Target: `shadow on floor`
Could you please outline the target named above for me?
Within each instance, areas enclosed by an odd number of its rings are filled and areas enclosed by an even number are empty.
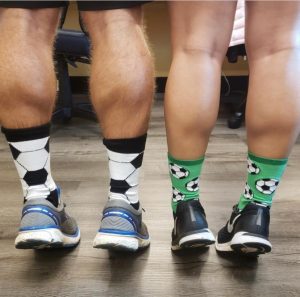
[[[254,256],[250,257],[248,256],[244,256],[232,253],[217,253],[219,261],[224,271],[225,271],[238,282],[243,283],[251,284],[255,283],[256,279],[257,270],[259,266],[258,263],[258,256]]]
[[[109,269],[106,273],[110,273],[110,277],[109,281],[108,292],[114,292],[114,296],[140,296],[141,294],[143,279],[143,271],[146,266],[150,251],[150,248],[146,248],[134,253],[122,252],[108,252],[109,258]]]
[[[61,277],[60,270],[65,272],[65,269],[59,269],[64,265],[68,259],[73,258],[71,255],[72,253],[76,252],[76,248],[70,248],[66,249],[59,249],[39,250],[27,251],[33,253],[32,259],[30,257],[27,265],[24,265],[22,271],[20,271],[22,274],[22,278],[28,281],[41,282],[41,283],[45,282],[53,281]]]
[[[175,266],[175,271],[179,278],[192,276],[194,277],[200,277],[202,268],[203,268],[208,259],[209,255],[209,249],[210,248],[206,247],[202,249],[189,249],[177,251],[173,251],[172,254],[173,263]]]

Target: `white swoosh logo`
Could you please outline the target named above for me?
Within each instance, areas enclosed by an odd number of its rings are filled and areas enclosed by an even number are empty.
[[[234,218],[234,219],[232,223],[231,224],[229,220],[227,226],[227,230],[230,234],[233,230],[233,228],[235,221],[242,215],[240,214],[238,215]]]

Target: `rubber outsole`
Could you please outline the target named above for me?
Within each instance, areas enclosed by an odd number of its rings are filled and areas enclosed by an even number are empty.
[[[271,247],[267,245],[250,242],[250,243],[237,244],[231,245],[232,250],[236,253],[244,255],[251,255],[256,256],[262,254],[268,253],[271,251]]]
[[[145,239],[138,237],[120,235],[116,234],[104,233],[98,232],[95,238],[93,243],[93,247],[96,248],[111,250],[118,251],[130,252],[134,252],[140,249],[144,249],[150,246],[150,238],[146,239]]]
[[[79,244],[80,240],[80,231],[74,236],[69,236],[63,233],[58,229],[38,229],[40,230],[20,231],[15,241],[15,247],[18,249],[49,249],[66,248],[70,248],[75,247]]]
[[[176,251],[184,249],[189,249],[204,248],[215,243],[215,239],[213,234],[212,233],[208,228],[206,232],[201,232],[189,235],[186,236],[181,238],[178,243],[173,243],[172,241],[171,249],[172,251]]]
[[[242,255],[253,256],[257,256],[261,254],[269,253],[271,251],[272,247],[271,243],[265,238],[259,237],[254,234],[250,234],[246,232],[237,232],[234,236],[230,242],[220,244],[217,237],[215,248],[218,252],[225,253],[236,253]]]

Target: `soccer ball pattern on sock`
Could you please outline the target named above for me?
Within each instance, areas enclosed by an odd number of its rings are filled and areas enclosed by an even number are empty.
[[[185,196],[183,193],[182,193],[177,189],[173,187],[172,188],[172,198],[173,202],[178,202],[182,200],[184,200]]]
[[[114,199],[124,199],[133,204],[137,203],[139,201],[138,196],[138,181],[140,168],[142,164],[143,156],[143,152],[139,153],[126,154],[124,153],[119,153],[108,150],[109,162],[109,169],[111,177],[109,198]]]
[[[284,171],[287,164],[287,159],[271,159],[258,157],[250,153],[249,152],[247,162],[247,173],[248,171],[247,182],[244,191],[241,196],[237,207],[241,210],[252,201],[263,204],[268,206],[272,206],[273,197],[279,184],[282,175]]]
[[[170,174],[172,174],[172,176],[178,179],[183,179],[189,176],[189,171],[182,167],[176,164],[172,163],[170,163],[169,166]]]
[[[47,198],[50,194],[50,193],[56,189],[56,185],[54,182],[50,173],[50,165],[49,142],[49,136],[44,138],[28,141],[12,142],[8,142],[14,159],[14,162],[21,180],[24,196],[25,200],[36,198]]]

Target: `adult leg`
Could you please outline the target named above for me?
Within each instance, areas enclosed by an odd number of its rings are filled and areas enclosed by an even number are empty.
[[[104,137],[108,139],[115,139],[132,138],[145,134],[147,130],[154,89],[153,80],[154,73],[152,59],[144,37],[142,21],[142,10],[141,5],[130,9],[121,9],[100,11],[82,12],[82,16],[92,41],[93,46],[92,53],[92,63],[90,84],[92,100],[96,111],[100,121]]]
[[[184,233],[199,233],[193,235],[190,245],[195,245],[197,236],[199,244],[209,244],[213,242],[213,235],[209,232],[202,232],[202,229],[207,229],[204,212],[199,202],[199,178],[209,137],[216,120],[219,105],[221,68],[229,43],[233,26],[236,2],[169,2],[173,57],[167,85],[165,100],[165,113],[169,154],[170,175],[173,189],[172,207],[175,217],[181,218],[176,220],[177,235],[173,235],[173,248],[181,248],[189,245],[188,241],[183,243],[182,237]],[[184,223],[180,221],[188,220],[191,209],[198,214],[199,223]],[[187,231],[181,225],[187,225]]]
[[[268,239],[269,219],[269,212],[275,192],[287,164],[287,159],[293,145],[299,133],[300,123],[300,89],[297,79],[300,73],[300,50],[299,46],[300,22],[300,3],[289,1],[285,2],[255,1],[248,1],[247,6],[246,29],[246,43],[249,62],[250,74],[249,91],[247,101],[246,119],[249,151],[248,160],[248,176],[245,190],[241,197],[232,220],[236,216],[241,216],[235,223],[233,232],[234,236],[231,240],[231,247],[239,252],[254,253],[262,253],[271,251],[271,245]]]
[[[247,103],[246,119],[247,123],[248,144],[250,152],[263,157],[278,159],[287,158],[299,133],[300,123],[300,87],[297,79],[300,73],[300,45],[299,41],[300,27],[300,3],[291,1],[285,2],[272,2],[257,1],[247,3],[247,23],[246,27],[247,49],[250,71],[250,82]]]
[[[169,6],[171,22],[171,29],[173,57],[167,85],[165,103],[165,112],[169,152],[176,158],[192,160],[204,155],[207,147],[209,137],[216,120],[219,104],[221,71],[222,63],[228,47],[233,24],[236,2],[191,2],[187,3],[179,2],[170,2]]]
[[[148,234],[141,220],[141,208],[139,203],[138,186],[138,176],[142,162],[146,139],[146,135],[153,95],[153,65],[151,56],[144,37],[142,22],[142,11],[141,6],[133,2],[135,7],[130,8],[82,12],[82,17],[92,41],[92,62],[90,88],[93,103],[102,127],[104,138],[104,143],[107,149],[109,160],[109,168],[111,177],[109,197],[109,201],[104,210],[104,217],[102,221],[100,230],[94,242],[94,247],[109,248],[122,248],[126,250],[135,250],[139,247],[149,244]],[[117,219],[107,211],[113,207],[121,212],[129,211],[133,218],[138,221],[138,229],[132,228],[125,216]],[[123,236],[125,231],[130,233],[130,238]],[[127,2],[121,2],[120,8]],[[109,230],[115,230],[113,235]]]
[[[0,81],[0,122],[5,128],[16,129],[28,128],[42,125],[49,123],[56,95],[56,81],[52,57],[52,51],[55,34],[59,16],[59,8],[49,9],[32,9],[0,8],[0,34],[1,38],[0,53],[2,64],[0,71],[1,80]]]
[[[68,217],[64,214],[63,205],[59,200],[59,190],[51,176],[49,144],[50,124],[49,124],[56,94],[56,81],[52,58],[52,51],[56,28],[59,18],[59,8],[35,9],[15,8],[0,8],[0,58],[2,62],[0,70],[0,120],[2,128],[10,147],[23,189],[25,204],[23,210],[23,215],[19,234],[16,240],[16,248],[41,248],[47,246],[51,247],[55,245],[76,244],[79,240],[79,234],[75,222],[70,222]],[[14,5],[13,1],[4,5]],[[59,224],[70,224],[64,227]],[[66,234],[63,233],[66,227]],[[59,217],[59,222],[55,218]]]
[[[300,46],[297,34],[300,34],[300,4],[296,2],[288,2],[284,3],[276,2],[253,2],[247,4],[247,22],[246,26],[247,50],[249,59],[250,79],[246,116],[249,154],[249,167],[254,162],[254,167],[258,167],[260,172],[256,174],[249,174],[247,183],[252,193],[252,199],[271,206],[273,196],[287,163],[287,158],[299,133],[300,123],[300,88],[297,82],[297,76],[300,72]],[[242,196],[238,207],[243,208],[249,201]],[[271,179],[270,183],[271,189],[266,185],[265,179]]]

